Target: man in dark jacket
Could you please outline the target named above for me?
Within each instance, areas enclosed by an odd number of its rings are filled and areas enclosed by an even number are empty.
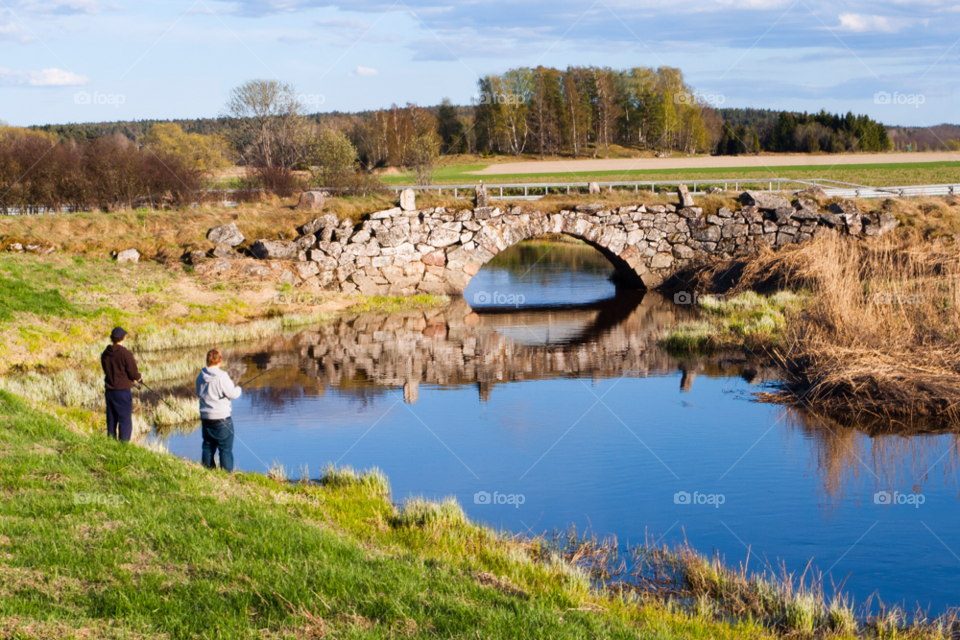
[[[119,327],[115,327],[110,336],[112,344],[105,349],[101,356],[101,363],[105,376],[105,389],[107,432],[109,438],[117,439],[117,427],[119,427],[119,441],[129,443],[132,432],[132,386],[143,380],[131,352],[121,345],[128,333]]]

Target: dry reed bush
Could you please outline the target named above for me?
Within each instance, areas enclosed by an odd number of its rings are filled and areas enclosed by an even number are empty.
[[[960,247],[953,243],[925,239],[916,231],[905,230],[897,234],[871,239],[825,238],[777,252],[766,251],[744,264],[732,293],[759,286],[804,287],[812,292],[811,302],[801,311],[789,316],[780,356],[792,376],[795,400],[819,408],[869,416],[943,416],[954,424],[960,422],[960,313]]]

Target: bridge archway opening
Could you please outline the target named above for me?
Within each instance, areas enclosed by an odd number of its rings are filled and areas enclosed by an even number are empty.
[[[602,247],[570,234],[544,234],[520,240],[487,259],[470,279],[462,293],[469,304],[482,307],[580,305],[614,297],[620,289],[643,289],[643,283],[622,259]]]

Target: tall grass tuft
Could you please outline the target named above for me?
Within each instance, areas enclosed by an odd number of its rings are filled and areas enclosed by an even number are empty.
[[[167,398],[155,404],[149,414],[149,418],[156,427],[165,427],[182,424],[199,422],[200,418],[199,405],[198,400],[169,396]]]
[[[428,500],[422,497],[414,497],[406,500],[401,508],[396,511],[393,518],[393,525],[400,527],[449,526],[460,526],[465,525],[467,521],[466,516],[461,507],[454,497],[449,497],[439,502]]]
[[[336,467],[331,463],[325,468],[320,480],[323,485],[340,488],[358,486],[368,488],[378,495],[386,497],[390,495],[390,487],[388,478],[377,466],[359,473],[350,466]]]

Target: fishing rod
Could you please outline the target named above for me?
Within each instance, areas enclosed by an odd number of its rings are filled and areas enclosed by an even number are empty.
[[[265,374],[277,368],[279,368],[276,366],[269,368],[266,370],[242,383],[238,384],[237,386],[242,388],[242,387]]]
[[[156,394],[162,402],[168,406],[172,411],[176,412],[177,410],[165,399],[155,390],[141,380],[138,383],[138,385],[142,385],[144,387],[148,390]]]

